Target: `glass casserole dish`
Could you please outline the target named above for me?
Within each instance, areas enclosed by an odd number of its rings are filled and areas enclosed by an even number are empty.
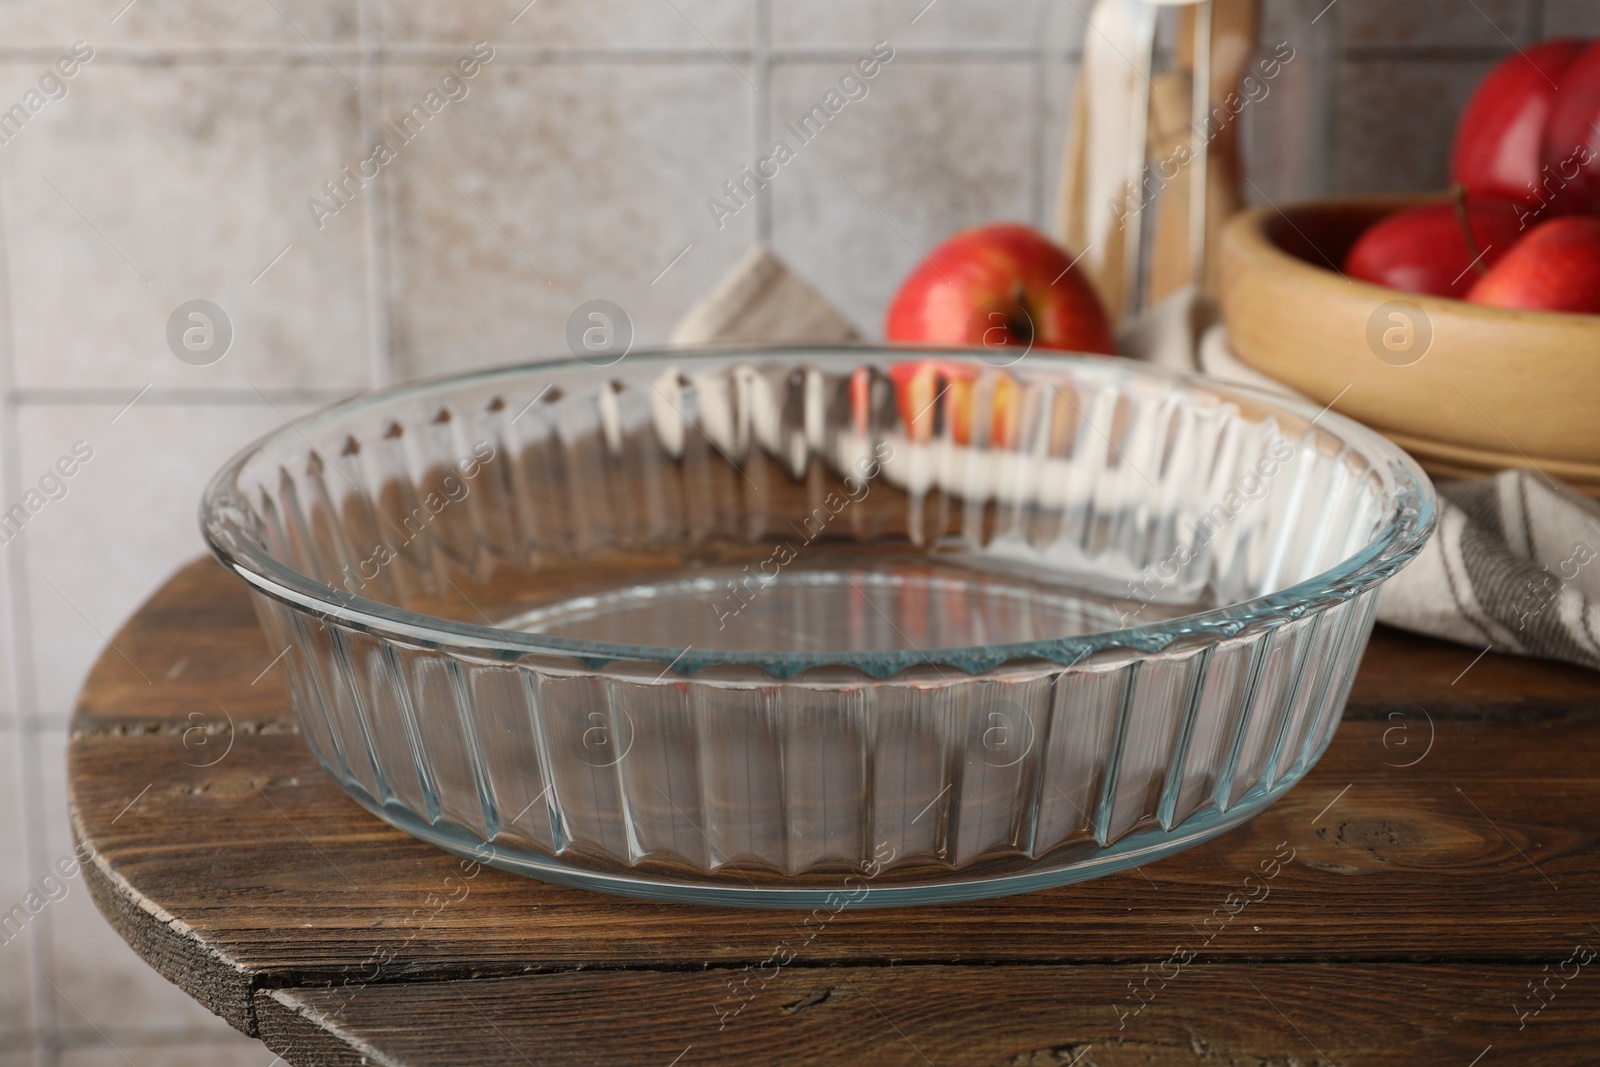
[[[273,655],[281,651],[300,728],[318,761],[355,800],[386,821],[439,846],[542,879],[659,899],[758,906],[881,905],[973,899],[1075,881],[1168,855],[1244,822],[1301,779],[1329,742],[1372,625],[1380,585],[1421,550],[1435,521],[1432,485],[1404,452],[1357,424],[1307,405],[1122,360],[1032,354],[1009,368],[957,353],[844,348],[638,353],[611,367],[564,361],[491,370],[365,395],[296,421],[251,446],[216,475],[201,505],[202,528],[216,556],[250,586]]]

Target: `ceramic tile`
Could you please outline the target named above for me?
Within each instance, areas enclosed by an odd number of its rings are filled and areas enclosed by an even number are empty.
[[[3,149],[7,244],[17,381],[22,387],[91,385],[138,389],[149,383],[210,388],[225,385],[357,386],[367,380],[363,234],[358,218],[341,216],[319,231],[306,204],[343,165],[358,161],[356,94],[338,73],[326,67],[91,65],[75,76],[68,96],[43,108]],[[199,297],[216,302],[231,322],[232,344],[220,361],[204,365],[204,349],[184,361],[168,344],[169,321],[182,303]],[[0,81],[15,93],[17,77],[33,77],[33,66],[13,63]]]
[[[283,416],[266,404],[172,406],[143,400],[118,417],[117,405],[27,406],[20,413],[24,472],[44,472],[80,442],[92,455],[66,484],[66,496],[45,506],[24,529],[39,714],[51,721],[64,721],[87,672],[107,640],[140,603],[176,568],[204,552],[195,516],[200,493],[215,470],[236,451],[261,434],[282,425]],[[146,672],[169,669],[167,663],[135,664]],[[302,413],[307,406],[282,405],[285,416]]]
[[[79,875],[66,884],[67,893],[42,913],[51,946],[49,965],[57,1022],[64,1045],[96,1045],[108,1040],[128,1052],[137,1044],[153,1042],[232,1041],[234,1030],[156,972],[123,941],[95,906]],[[39,730],[37,760],[41,782],[45,852],[51,863],[71,856],[73,846],[67,814],[65,769],[66,737],[65,730]],[[176,1062],[153,1055],[133,1058],[136,1064],[167,1065]],[[137,808],[125,817],[137,818]],[[271,1057],[260,1060],[263,1067]]]
[[[0,731],[11,729],[21,724],[22,690],[15,663],[15,650],[12,621],[11,577],[9,573],[8,544],[0,544]],[[0,520],[4,520],[11,507],[22,500],[21,493],[0,505]],[[0,764],[0,777],[4,777],[10,770]],[[0,538],[7,536],[2,529],[9,529],[9,525],[0,530]],[[0,454],[0,463],[5,460]]]
[[[1291,35],[1303,32],[1311,25],[1311,21],[1318,13],[1308,0],[1263,0],[1260,6],[1260,25],[1257,40],[1274,41],[1290,39]],[[1329,27],[1335,26],[1334,22],[1328,22]]]
[[[1493,62],[1485,60],[1415,62],[1408,60],[1384,61],[1346,62],[1340,80],[1336,142],[1337,192],[1439,189],[1447,186],[1451,137],[1457,119],[1472,92]],[[1396,107],[1396,101],[1406,101],[1406,107]]]
[[[31,1045],[36,1027],[33,1000],[33,961],[36,949],[30,905],[41,906],[42,897],[29,898],[32,877],[27,850],[27,821],[29,813],[23,801],[27,791],[23,778],[25,767],[15,672],[13,668],[8,546],[0,543],[0,1067],[21,1067],[32,1062],[30,1053],[15,1052]],[[7,427],[0,426],[0,465],[9,464]]]
[[[1019,3],[994,4],[978,0],[842,0],[800,3],[779,1],[773,4],[773,42],[776,47],[824,47],[865,48],[882,39],[898,46],[1024,45],[1038,42],[1050,5],[1037,0]]]
[[[118,0],[9,0],[0,9],[0,38],[9,46],[58,47],[83,39],[96,46],[132,45],[149,48],[242,47],[285,47],[305,49],[308,41],[326,44],[354,44],[358,31],[358,0],[275,0],[271,3],[239,3],[228,0]]]
[[[145,1042],[230,1040],[236,1031],[154,970],[128,947],[83,894],[65,899],[50,920],[55,942],[52,965],[57,1018],[63,1044],[96,1045],[107,1039],[126,1050]],[[170,1067],[171,1062],[157,1054],[135,1058],[135,1064],[148,1063],[153,1067]],[[273,1058],[269,1052],[257,1062],[263,1067]]]
[[[1348,0],[1338,0],[1330,8],[1328,0],[1264,0],[1261,9],[1257,41],[1268,46],[1287,41],[1300,53],[1316,53],[1320,44],[1324,49],[1338,46],[1342,27],[1334,12],[1343,11]]]
[[[12,524],[4,521],[8,512],[23,500],[24,486],[12,486],[7,479],[10,468],[11,428],[0,421],[0,731],[18,725],[22,694],[16,668],[14,642],[19,631],[12,626],[12,613],[22,605],[14,603],[10,546],[14,531]],[[0,398],[0,420],[10,420],[11,414],[3,408],[3,398]],[[10,772],[0,765],[0,778]]]
[[[32,1045],[36,1034],[33,999],[33,979],[32,962],[36,949],[36,938],[31,929],[18,929],[18,920],[7,919],[7,928],[18,932],[5,934],[7,939],[0,943],[0,1050],[24,1049]],[[25,896],[5,897],[5,913],[8,917],[24,906]],[[5,1062],[0,1053],[0,1065]]]
[[[1337,156],[1330,145],[1314,143],[1323,120],[1317,109],[1320,80],[1328,76],[1328,60],[1318,35],[1304,30],[1270,38],[1272,44],[1258,47],[1250,65],[1265,93],[1249,100],[1238,117],[1239,144],[1244,160],[1244,174],[1253,185],[1243,187],[1246,201],[1284,203],[1327,195],[1335,175],[1328,173],[1327,159]],[[1288,55],[1288,60],[1273,65],[1278,54]],[[1262,70],[1277,72],[1269,79],[1262,76]],[[1437,140],[1437,131],[1427,133],[1431,140]]]
[[[632,322],[635,349],[662,343],[680,314],[746,251],[754,237],[754,209],[741,212],[719,230],[706,203],[750,158],[751,94],[741,75],[721,63],[708,65],[612,67],[490,65],[466,98],[437,115],[393,164],[392,332],[398,375],[410,376],[568,352],[566,324],[581,303],[602,297],[622,307]],[[389,87],[387,111],[395,115],[423,92],[430,73],[398,72]]]
[[[406,44],[473,41],[553,47],[624,48],[741,48],[751,44],[753,4],[745,0],[674,0],[670,3],[633,4],[624,0],[491,0],[487,3],[441,4],[427,0],[382,0],[382,31],[386,42]]]
[[[189,1043],[144,1043],[118,1039],[115,1046],[102,1044],[68,1048],[61,1051],[59,1067],[140,1067],[276,1067],[285,1063],[262,1042],[230,1030],[207,1040]]]
[[[34,1029],[32,986],[33,931],[37,916],[60,891],[58,880],[41,885],[32,875],[27,856],[21,775],[23,764],[21,738],[15,731],[0,729],[0,1050],[27,1044]]]
[[[1042,70],[1042,114],[1043,128],[1038,137],[1038,149],[1042,178],[1034,224],[1048,230],[1054,226],[1066,146],[1073,119],[1073,102],[1077,91],[1080,67],[1076,61],[1045,63]]]
[[[896,59],[878,73],[866,98],[848,104],[807,144],[790,137],[796,156],[774,180],[774,243],[779,255],[846,313],[868,337],[881,336],[882,316],[893,292],[926,251],[957,230],[986,222],[1029,218],[1034,154],[1029,142],[1033,76],[1026,66],[1000,63],[924,64]],[[776,132],[823,100],[844,70],[836,64],[785,65],[774,73],[772,129]]]
[[[1600,5],[1591,0],[1544,0],[1544,17],[1542,30],[1545,37],[1575,36],[1600,36]]]
[[[1088,16],[1092,6],[1075,1],[1071,3],[1045,3],[1043,13],[1043,29],[1039,39],[1051,50],[1068,52],[1074,55],[1081,54],[1088,28]]]
[[[1328,13],[1338,17],[1346,44],[1353,47],[1426,46],[1467,46],[1511,49],[1511,42],[1526,43],[1532,24],[1532,5],[1524,0],[1408,0],[1400,4],[1391,0],[1338,0],[1337,6]],[[1327,6],[1327,0],[1305,0],[1288,19],[1308,22]]]

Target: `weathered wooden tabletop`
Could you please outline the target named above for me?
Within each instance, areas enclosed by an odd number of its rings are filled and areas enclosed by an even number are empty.
[[[318,768],[302,741],[242,586],[209,561],[197,561],[164,584],[100,657],[77,708],[69,759],[75,833],[93,854],[84,875],[104,914],[156,970],[294,1065],[713,1064],[1035,1065],[1212,1064],[1595,1064],[1600,1030],[1600,676],[1379,630],[1366,656],[1345,720],[1321,763],[1290,794],[1248,825],[1171,859],[1088,883],[972,905],[837,913],[816,933],[799,934],[796,913],[700,908],[629,900],[552,886],[468,864],[395,831],[348,800]],[[784,967],[773,958],[783,943],[803,946]]]

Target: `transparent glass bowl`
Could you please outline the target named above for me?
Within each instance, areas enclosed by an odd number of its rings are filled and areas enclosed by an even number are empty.
[[[439,846],[539,878],[658,899],[765,906],[876,905],[973,899],[1085,879],[1172,853],[1249,819],[1306,773],[1332,736],[1373,621],[1379,585],[1419,551],[1434,525],[1434,492],[1417,465],[1384,439],[1328,411],[1120,360],[1032,355],[1005,369],[952,353],[856,349],[639,353],[605,368],[571,360],[487,371],[363,396],[297,421],[251,446],[219,472],[202,501],[202,527],[215,554],[249,585],[274,653],[281,649],[297,719],[317,759],[350,795],[381,818]]]

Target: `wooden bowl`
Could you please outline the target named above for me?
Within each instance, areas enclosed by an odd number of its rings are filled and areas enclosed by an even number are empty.
[[[1379,430],[1412,453],[1433,474],[1444,477],[1470,476],[1512,467],[1535,468],[1600,497],[1600,316],[1487,308],[1451,299],[1402,292],[1349,279],[1340,272],[1347,251],[1365,228],[1385,215],[1431,198],[1387,198],[1309,202],[1280,209],[1268,206],[1241,213],[1225,228],[1221,252],[1221,302],[1232,349],[1244,363]]]

